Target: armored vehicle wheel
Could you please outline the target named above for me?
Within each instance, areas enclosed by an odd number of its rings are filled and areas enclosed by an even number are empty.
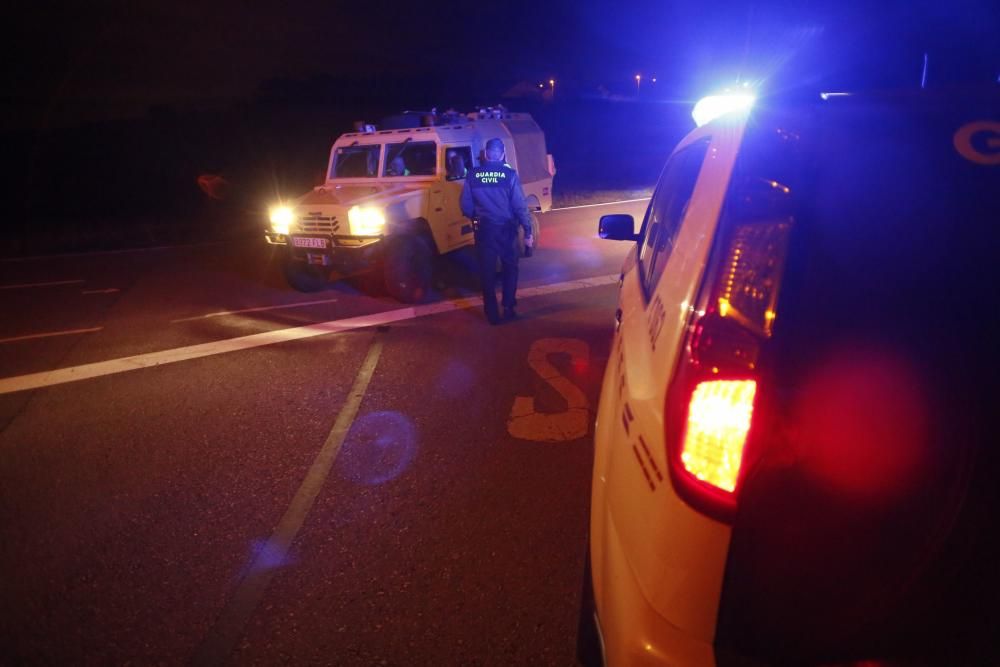
[[[354,275],[351,279],[352,284],[362,293],[367,295],[376,297],[385,296],[387,293],[384,275],[384,264],[380,260],[376,265],[358,274]]]
[[[289,285],[300,292],[315,292],[324,288],[328,281],[328,273],[321,267],[314,266],[288,258],[284,264],[284,274]]]
[[[399,234],[386,237],[384,252],[384,279],[386,291],[394,298],[405,303],[421,302],[427,297],[431,287],[432,271],[431,261],[432,251],[426,239],[414,234]]]

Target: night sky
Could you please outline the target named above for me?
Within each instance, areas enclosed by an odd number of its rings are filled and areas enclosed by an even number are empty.
[[[4,127],[55,126],[140,115],[152,107],[213,108],[256,96],[273,81],[307,81],[320,75],[330,80],[391,80],[402,96],[432,83],[461,89],[462,97],[496,98],[518,82],[558,81],[559,91],[574,95],[598,89],[628,93],[637,73],[656,78],[662,95],[693,95],[739,77],[776,87],[804,85],[897,85],[919,81],[922,53],[930,52],[930,83],[958,80],[996,81],[1000,70],[1000,4],[993,0],[939,2],[839,3],[675,2],[439,2],[319,2],[270,3],[267,7],[237,0],[206,2],[112,2],[101,0],[72,7],[42,3],[11,17],[7,85],[3,105]]]

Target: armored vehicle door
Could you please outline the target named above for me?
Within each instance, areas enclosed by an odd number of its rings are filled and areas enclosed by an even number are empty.
[[[432,191],[430,201],[430,213],[439,223],[447,229],[447,247],[440,249],[443,253],[474,242],[470,220],[463,217],[459,202],[466,175],[473,168],[472,151],[470,145],[446,145],[442,151],[444,180],[437,182]]]

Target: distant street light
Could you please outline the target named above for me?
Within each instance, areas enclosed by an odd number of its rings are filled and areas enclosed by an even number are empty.
[[[552,98],[554,99],[554,95],[555,81],[554,79],[550,79],[549,82],[551,89]]]
[[[636,73],[635,78],[637,89],[637,95],[641,94],[640,93],[641,79],[641,75]]]

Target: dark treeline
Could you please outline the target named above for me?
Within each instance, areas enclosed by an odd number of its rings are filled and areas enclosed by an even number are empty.
[[[303,80],[281,79],[265,82],[254,99],[216,110],[183,110],[168,106],[151,108],[143,117],[64,128],[9,132],[4,139],[11,173],[4,180],[13,215],[7,216],[6,253],[32,250],[47,239],[65,249],[77,243],[83,246],[163,237],[163,230],[204,229],[205,221],[237,229],[262,225],[267,205],[279,197],[297,195],[323,179],[330,143],[356,120],[374,122],[398,111],[454,108],[464,111],[492,103],[532,113],[543,128],[558,168],[554,190],[641,188],[653,183],[669,149],[691,127],[689,105],[559,90],[555,99],[521,91],[520,96],[481,100],[455,93],[456,87],[439,81],[436,89],[389,80],[351,80],[318,77]],[[143,234],[122,232],[140,228]]]

